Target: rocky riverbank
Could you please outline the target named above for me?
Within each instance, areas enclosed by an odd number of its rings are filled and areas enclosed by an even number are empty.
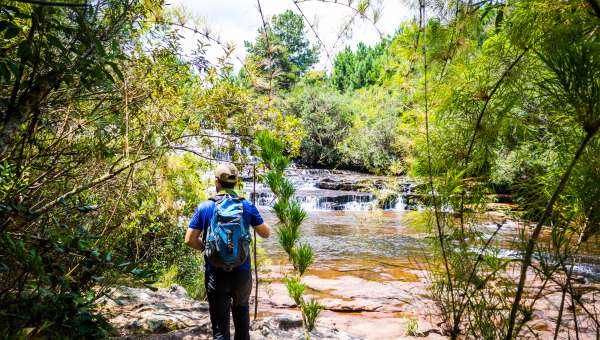
[[[317,297],[325,308],[310,338],[317,339],[447,339],[443,336],[437,307],[429,295],[424,271],[412,271],[413,278],[407,276],[405,281],[378,282],[348,275],[318,272],[305,276],[303,281],[309,287],[307,297]],[[154,290],[143,288],[117,287],[106,297],[99,302],[112,325],[119,331],[118,339],[212,339],[207,302],[192,300],[181,286],[173,285],[171,287]],[[259,293],[259,316],[251,325],[251,339],[305,339],[299,312],[294,307],[281,280],[286,268],[273,266],[263,273]],[[552,339],[562,293],[557,285],[548,283],[544,294],[536,304],[522,334],[525,339]],[[580,339],[595,339],[595,321],[582,313],[576,321],[572,316],[571,300],[566,302],[559,339],[572,338],[577,327]],[[581,293],[580,298],[586,309],[593,311],[600,308],[597,293],[600,287],[581,278],[574,285],[574,290]],[[525,302],[538,291],[542,283],[535,280],[527,290]]]
[[[190,298],[182,287],[173,284],[170,288],[153,290],[146,288],[116,287],[100,303],[105,314],[113,326],[118,330],[120,339],[212,339],[207,302],[196,301]],[[300,317],[292,312],[261,317],[252,323],[251,339],[304,339],[304,334]],[[318,339],[338,339],[345,340],[360,339],[327,324],[319,324],[311,334],[311,338]]]
[[[303,278],[307,298],[315,297],[324,307],[311,338],[318,339],[402,339],[417,337],[424,339],[444,339],[439,305],[432,299],[427,259],[431,251],[426,242],[428,213],[409,209],[409,203],[414,187],[409,181],[397,182],[380,177],[328,170],[297,169],[291,180],[299,188],[296,199],[310,212],[303,226],[304,241],[310,243],[316,253],[315,263]],[[209,339],[211,334],[207,303],[191,300],[180,286],[173,286],[167,289],[152,290],[126,287],[115,288],[110,297],[104,300],[104,310],[123,338],[178,339]],[[258,318],[252,325],[252,339],[304,339],[300,315],[284,286],[284,278],[291,268],[286,267],[287,257],[274,237],[260,243],[266,255],[260,266],[260,276]],[[512,246],[525,224],[512,220],[513,204],[488,204],[489,212],[481,217],[480,232],[497,238],[501,256],[515,259],[519,253]],[[524,338],[539,339],[552,338],[562,294],[557,284],[549,282],[531,314],[531,319],[526,323]],[[589,311],[600,310],[598,279],[580,269],[590,269],[595,274],[596,253],[590,253],[591,259],[580,258],[574,273],[584,275],[573,287]],[[572,301],[567,299],[559,338],[570,338],[579,327],[580,338],[595,339],[594,322],[579,306],[578,320],[572,319]],[[265,221],[273,225],[278,221],[269,208],[273,197],[266,187],[259,185],[257,189],[257,202]],[[524,302],[529,302],[543,284],[539,280],[531,279],[525,293]],[[516,281],[518,269],[511,266],[502,287]],[[386,192],[397,193],[398,204],[394,206],[381,195]],[[541,239],[548,239],[548,235],[542,232]],[[529,278],[535,278],[535,273],[531,272]]]

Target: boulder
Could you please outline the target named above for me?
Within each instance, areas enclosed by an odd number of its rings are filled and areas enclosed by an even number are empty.
[[[357,181],[353,180],[345,179],[335,179],[328,177],[319,180],[315,185],[317,188],[329,190],[344,191],[359,191],[368,189],[368,186],[365,182],[361,183]]]

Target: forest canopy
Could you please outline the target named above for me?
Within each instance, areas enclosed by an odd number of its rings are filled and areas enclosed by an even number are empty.
[[[308,18],[291,10],[263,19],[255,40],[244,43],[247,54],[238,71],[233,65],[234,49],[194,23],[182,11],[167,9],[162,0],[102,0],[58,6],[30,1],[3,1],[0,13],[0,337],[33,335],[43,337],[105,337],[114,332],[94,304],[113,285],[126,283],[149,286],[169,280],[182,284],[192,296],[203,299],[202,257],[181,245],[184,230],[181,216],[188,216],[206,195],[205,189],[213,183],[200,177],[221,154],[241,163],[257,150],[252,140],[259,131],[269,130],[284,144],[286,157],[301,165],[418,178],[426,206],[434,210],[451,209],[461,216],[459,223],[445,216],[437,226],[439,262],[458,277],[437,276],[441,304],[452,307],[456,296],[475,296],[460,306],[447,309],[446,333],[456,338],[466,327],[473,336],[515,337],[529,314],[519,307],[519,287],[514,288],[515,304],[503,303],[496,292],[488,307],[507,311],[498,317],[493,334],[484,332],[489,324],[467,325],[463,314],[476,311],[474,305],[487,303],[477,294],[483,286],[473,287],[474,274],[457,273],[462,265],[478,275],[500,269],[482,262],[459,241],[470,237],[467,219],[461,219],[491,195],[507,195],[537,227],[523,247],[523,269],[530,267],[542,224],[575,243],[554,245],[571,255],[600,230],[600,49],[600,6],[597,0],[552,1],[540,0],[498,1],[413,1],[420,13],[374,45],[348,46],[332,57],[331,70],[316,69],[324,48],[314,38]],[[180,30],[190,31],[201,41],[190,57],[183,51]],[[209,61],[204,44],[222,45],[225,57]],[[370,2],[359,1],[356,11],[368,18]]]

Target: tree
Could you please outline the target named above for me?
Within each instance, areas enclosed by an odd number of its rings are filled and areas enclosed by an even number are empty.
[[[276,83],[267,85],[289,90],[308,69],[319,61],[318,47],[311,44],[307,38],[303,18],[292,11],[288,10],[283,13],[272,17],[271,22],[260,28],[255,43],[246,41],[245,44],[248,54],[247,60],[258,65],[259,72],[266,78],[272,77]]]
[[[342,165],[342,157],[339,150],[339,146],[347,135],[352,124],[352,117],[354,113],[347,98],[325,84],[317,85],[318,84],[308,85],[303,82],[295,87],[286,98],[284,112],[301,118],[306,134],[302,140],[300,147],[302,161],[311,165],[335,167]]]
[[[380,58],[385,53],[390,41],[387,39],[383,39],[373,47],[368,47],[363,42],[359,43],[355,53],[348,47],[336,55],[331,80],[332,84],[341,92],[358,89],[375,84],[381,76],[381,63]]]
[[[182,232],[180,216],[194,208],[205,186],[196,176],[206,163],[198,159],[191,161],[173,156],[173,148],[196,140],[208,148],[213,142],[203,134],[205,128],[242,134],[252,127],[242,116],[252,114],[245,90],[215,76],[214,68],[201,77],[181,56],[176,29],[169,25],[153,24],[156,15],[168,15],[161,10],[162,1],[133,0],[129,1],[96,1],[92,10],[87,6],[55,6],[4,1],[0,10],[0,239],[0,338],[18,338],[30,336],[45,338],[97,338],[110,336],[111,328],[98,309],[97,301],[120,279],[149,286],[165,266],[182,261],[191,273],[197,273],[198,258],[181,244]],[[190,276],[195,282],[187,285],[195,296],[202,296],[200,276]],[[176,174],[169,169],[179,168]]]

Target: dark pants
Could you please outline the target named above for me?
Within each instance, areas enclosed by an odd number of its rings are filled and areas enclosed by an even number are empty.
[[[219,270],[213,270],[206,273],[205,278],[205,284],[209,305],[209,310],[214,340],[230,340],[230,310],[233,317],[233,321],[235,330],[234,340],[249,340],[249,306],[248,302],[252,288],[252,277],[250,271],[242,270],[227,272]]]

